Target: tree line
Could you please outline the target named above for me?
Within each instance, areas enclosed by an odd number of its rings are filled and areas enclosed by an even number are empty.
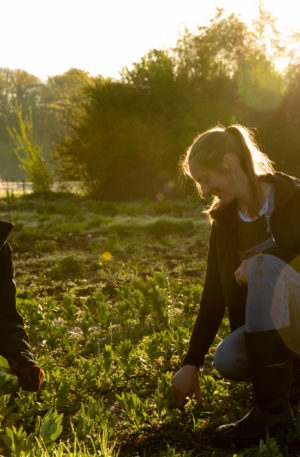
[[[48,79],[47,83],[42,83],[35,77],[21,70],[0,69],[0,154],[2,159],[4,148],[12,147],[8,129],[19,125],[16,111],[21,105],[24,115],[31,111],[34,134],[38,142],[44,144],[47,160],[53,159],[56,176],[84,181],[89,192],[99,198],[113,200],[178,195],[185,191],[178,185],[178,164],[180,157],[196,134],[219,123],[225,125],[235,122],[257,129],[259,142],[263,150],[270,155],[280,169],[286,172],[300,175],[300,137],[299,132],[300,66],[296,52],[291,52],[291,41],[298,37],[290,35],[288,45],[269,13],[260,8],[260,16],[250,28],[235,14],[226,16],[223,10],[218,10],[208,26],[199,27],[195,35],[186,30],[179,39],[174,49],[166,50],[153,49],[129,68],[122,68],[120,81],[99,76],[92,78],[85,72],[75,69]],[[285,61],[285,72],[280,72],[275,66]]]
[[[55,148],[55,143],[65,137],[68,133],[70,124],[77,114],[77,109],[83,100],[82,89],[93,80],[86,72],[76,69],[71,69],[66,73],[48,78],[47,83],[43,83],[40,79],[23,70],[13,70],[6,68],[0,68],[0,151],[1,169],[0,173],[3,177],[7,176],[16,178],[23,177],[24,173],[18,169],[18,160],[12,151],[13,145],[8,130],[19,127],[18,114],[21,107],[24,116],[31,113],[35,140],[43,145],[47,160],[51,162],[51,153]]]

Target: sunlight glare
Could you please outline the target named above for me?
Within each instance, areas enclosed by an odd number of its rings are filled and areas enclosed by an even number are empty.
[[[150,2],[146,0],[112,0],[108,1],[101,0],[26,0],[0,1],[0,12],[2,20],[0,31],[1,42],[6,44],[1,49],[0,67],[22,68],[46,81],[47,76],[62,73],[73,67],[87,71],[93,76],[100,74],[104,76],[118,78],[122,68],[140,60],[151,49],[169,49],[175,46],[180,33],[187,27],[192,33],[196,32],[197,26],[209,24],[209,20],[214,16],[216,7],[224,8],[227,13],[234,12],[240,15],[242,20],[249,25],[253,18],[257,17],[259,0],[254,0],[247,3],[247,9],[241,0],[214,0],[207,2],[196,0],[163,0],[154,0]],[[292,0],[282,2],[271,0],[264,0],[264,8],[270,11],[272,16],[278,19],[279,27],[299,27],[298,14],[300,7]]]

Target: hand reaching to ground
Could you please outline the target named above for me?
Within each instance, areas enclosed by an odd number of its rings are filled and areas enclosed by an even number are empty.
[[[184,365],[173,377],[171,381],[175,394],[178,406],[183,406],[188,402],[187,397],[188,397],[194,394],[196,398],[198,405],[200,406],[202,405],[202,401],[200,385],[199,371],[197,367],[193,365]]]
[[[18,376],[20,385],[24,390],[31,391],[37,391],[40,389],[43,378],[43,373],[40,367],[35,364],[21,365],[12,359],[9,359],[9,363],[12,369],[16,374]]]

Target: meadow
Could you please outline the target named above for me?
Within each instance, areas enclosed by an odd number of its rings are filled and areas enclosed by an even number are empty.
[[[14,376],[0,375],[0,455],[18,457],[86,456],[121,457],[207,457],[296,456],[300,442],[295,434],[279,442],[271,439],[243,450],[214,448],[212,435],[214,427],[242,416],[251,405],[251,387],[245,383],[227,382],[211,366],[214,347],[229,331],[226,317],[206,359],[202,377],[203,405],[201,409],[192,398],[183,410],[175,408],[170,379],[179,366],[188,344],[190,332],[199,306],[205,272],[209,223],[203,213],[200,199],[194,198],[178,201],[143,201],[131,203],[98,202],[79,195],[63,193],[49,193],[41,195],[30,194],[3,200],[0,217],[15,224],[9,239],[14,251],[18,307],[24,317],[34,353],[45,374],[45,381],[39,393],[26,392],[19,388]]]

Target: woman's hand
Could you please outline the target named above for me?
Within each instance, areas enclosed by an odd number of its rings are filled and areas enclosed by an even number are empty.
[[[196,394],[195,395],[198,405],[202,406],[202,399],[201,395],[200,386],[199,371],[197,367],[193,365],[184,365],[173,377],[171,381],[175,394],[178,406],[184,406],[187,401],[187,397],[192,394]]]
[[[257,257],[257,256],[261,254],[257,254],[257,255],[251,257],[243,261],[235,271],[234,273],[235,277],[236,280],[239,285],[246,284],[247,282],[247,271],[249,266],[253,259]]]

